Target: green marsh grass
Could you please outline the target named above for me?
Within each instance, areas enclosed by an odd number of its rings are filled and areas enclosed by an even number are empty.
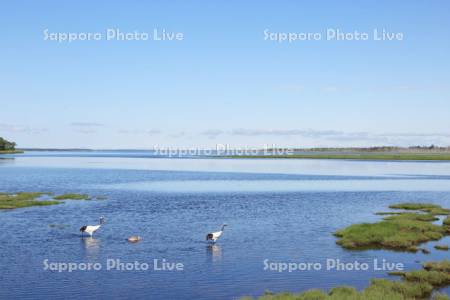
[[[449,214],[449,210],[434,204],[422,203],[401,203],[389,206],[393,209],[402,209],[409,212],[395,214],[391,214],[380,221],[375,223],[369,223],[355,224],[341,230],[336,231],[334,235],[339,238],[337,243],[343,247],[349,249],[383,248],[388,249],[416,252],[421,249],[416,246],[422,243],[433,240],[438,240],[449,234],[447,226],[440,226],[431,223],[438,220],[437,215],[444,215]]]
[[[54,197],[55,200],[89,200],[91,199],[89,195],[85,194],[69,193],[60,195]]]
[[[434,248],[438,250],[447,251],[449,250],[449,246],[447,245],[435,245]]]
[[[11,209],[28,207],[35,206],[41,206],[54,205],[58,204],[63,203],[63,200],[89,200],[91,199],[89,195],[83,194],[70,193],[52,197],[52,193],[34,192],[28,192],[8,193],[0,192],[0,209]],[[45,196],[44,200],[42,198]]]
[[[399,203],[401,204],[397,204],[389,206],[389,208],[394,209],[398,209],[411,210],[420,211],[428,213],[435,215],[450,215],[450,209],[443,208],[440,206],[435,204],[427,203]]]
[[[450,226],[450,217],[448,217],[443,221],[443,225],[448,226]]]
[[[59,201],[49,200],[39,200],[39,198],[45,195],[49,195],[49,193],[33,192],[21,192],[14,194],[0,193],[0,209],[11,209],[27,207],[36,206],[42,206],[59,204]]]
[[[434,161],[438,160],[441,161],[445,161],[450,160],[450,153],[434,153],[436,154],[428,153],[400,153],[396,154],[388,153],[384,154],[376,153],[367,153],[361,154],[357,153],[345,154],[333,154],[325,153],[317,154],[313,154],[269,155],[240,155],[224,156],[227,158],[252,159],[252,158],[261,159],[331,159],[359,160],[399,160],[422,161],[427,161],[425,160]]]
[[[354,287],[344,286],[336,287],[327,292],[317,289],[313,289],[299,293],[284,293],[274,294],[269,292],[257,299],[262,300],[377,300],[381,299],[392,300],[401,300],[422,299],[449,300],[448,296],[438,293],[432,294],[435,289],[450,285],[450,261],[443,261],[441,262],[431,262],[424,264],[422,270],[403,272],[392,272],[390,275],[402,276],[400,281],[395,281],[384,279],[372,279],[370,285],[362,291],[357,291]],[[242,299],[252,299],[249,296]]]

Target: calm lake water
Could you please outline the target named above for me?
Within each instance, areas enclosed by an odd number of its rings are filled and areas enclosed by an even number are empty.
[[[172,159],[152,155],[142,151],[100,151],[96,152],[30,152],[0,160],[0,191],[8,192],[27,191],[70,192],[85,193],[95,196],[108,196],[107,200],[83,201],[68,201],[61,205],[37,207],[0,212],[0,299],[98,298],[177,299],[233,299],[246,295],[258,296],[267,291],[300,291],[312,288],[328,289],[343,284],[364,288],[372,277],[388,278],[387,271],[373,269],[373,259],[405,264],[406,269],[418,269],[423,261],[448,258],[448,252],[433,250],[434,241],[425,245],[432,253],[428,255],[376,250],[348,252],[335,244],[334,231],[353,223],[379,220],[374,212],[387,210],[389,204],[404,201],[427,201],[450,207],[450,162],[379,162],[332,160],[299,160],[190,158]],[[265,262],[306,262],[322,264],[322,270],[283,272],[264,270]],[[63,272],[44,270],[46,258],[51,263],[100,263],[101,270]],[[368,271],[348,271],[326,270],[326,259],[370,264]],[[107,259],[148,264],[151,270],[107,270]],[[80,238],[79,229],[84,224],[96,224],[101,215],[108,221],[92,238]],[[184,264],[184,271],[153,271],[154,259]],[[223,222],[229,224],[217,245],[211,246],[204,242],[206,233],[218,230]],[[128,244],[126,237],[139,234],[144,240],[136,244]],[[450,243],[448,236],[438,243]]]

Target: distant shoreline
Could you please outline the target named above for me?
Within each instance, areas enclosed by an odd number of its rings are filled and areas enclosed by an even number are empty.
[[[352,154],[346,154],[319,153],[315,154],[303,154],[281,155],[241,155],[225,156],[225,158],[248,159],[324,159],[347,160],[374,160],[379,161],[383,160],[404,161],[450,161],[450,153],[438,153],[434,154],[428,153],[395,153],[397,154],[388,153],[384,154],[380,153],[366,153],[362,154],[358,153]]]
[[[28,151],[52,151],[65,152],[63,151],[70,152],[77,151],[84,152],[105,151],[154,151],[150,149],[99,149],[79,148],[21,148],[19,149],[21,152]]]
[[[17,154],[24,153],[24,151],[20,150],[0,150],[0,154]]]
[[[196,157],[244,159],[317,159],[350,160],[383,161],[381,160],[392,161],[450,161],[450,147],[372,147],[370,148],[299,148],[284,149],[268,149],[251,152],[235,152],[232,150],[227,153],[215,153],[212,155],[202,155],[201,153]],[[146,152],[150,153],[155,150],[143,149],[101,149],[73,148],[69,149],[43,148],[22,148],[15,150],[7,150],[0,151],[0,154],[19,154],[28,151],[69,152],[90,152],[127,151]]]

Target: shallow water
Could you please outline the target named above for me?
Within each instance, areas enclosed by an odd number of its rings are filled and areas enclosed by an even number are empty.
[[[167,159],[136,152],[119,152],[114,153],[94,152],[81,153],[35,152],[0,160],[0,191],[14,192],[19,191],[81,192],[96,196],[108,196],[107,200],[83,201],[68,201],[64,204],[0,212],[0,281],[0,298],[27,298],[32,299],[98,297],[156,299],[230,299],[245,295],[259,295],[266,291],[299,291],[311,288],[328,288],[343,284],[364,288],[372,277],[387,277],[387,271],[372,269],[374,259],[404,264],[407,269],[419,268],[422,261],[448,258],[448,252],[433,250],[434,241],[425,246],[433,252],[429,255],[376,250],[362,251],[346,251],[336,245],[332,232],[353,223],[378,220],[374,212],[384,211],[389,204],[402,201],[428,201],[450,207],[450,164],[443,162],[380,162],[329,160],[282,160],[262,159],[254,160],[198,158]],[[182,263],[185,271],[129,271],[107,270],[107,259],[146,263],[152,268],[154,259]],[[44,270],[44,259],[50,262],[89,262],[102,264],[102,270],[63,272]],[[279,272],[264,270],[264,260],[268,262],[301,262],[322,263],[322,270]],[[327,259],[371,264],[368,271],[327,271],[325,263]],[[95,224],[102,214],[108,222],[91,238],[81,238],[78,230],[81,225]],[[205,233],[219,229],[222,222],[229,225],[219,243],[213,246],[204,243]],[[126,243],[126,237],[139,234],[143,240],[136,244]],[[450,243],[448,237],[438,243]]]

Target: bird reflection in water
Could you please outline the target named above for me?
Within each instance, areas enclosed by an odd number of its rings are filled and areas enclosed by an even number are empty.
[[[216,262],[221,260],[222,258],[222,251],[220,246],[216,244],[211,244],[207,246],[207,253],[212,262]]]
[[[100,240],[96,239],[92,237],[84,237],[81,239],[85,250],[86,256],[89,258],[96,258],[100,251],[101,244]]]

